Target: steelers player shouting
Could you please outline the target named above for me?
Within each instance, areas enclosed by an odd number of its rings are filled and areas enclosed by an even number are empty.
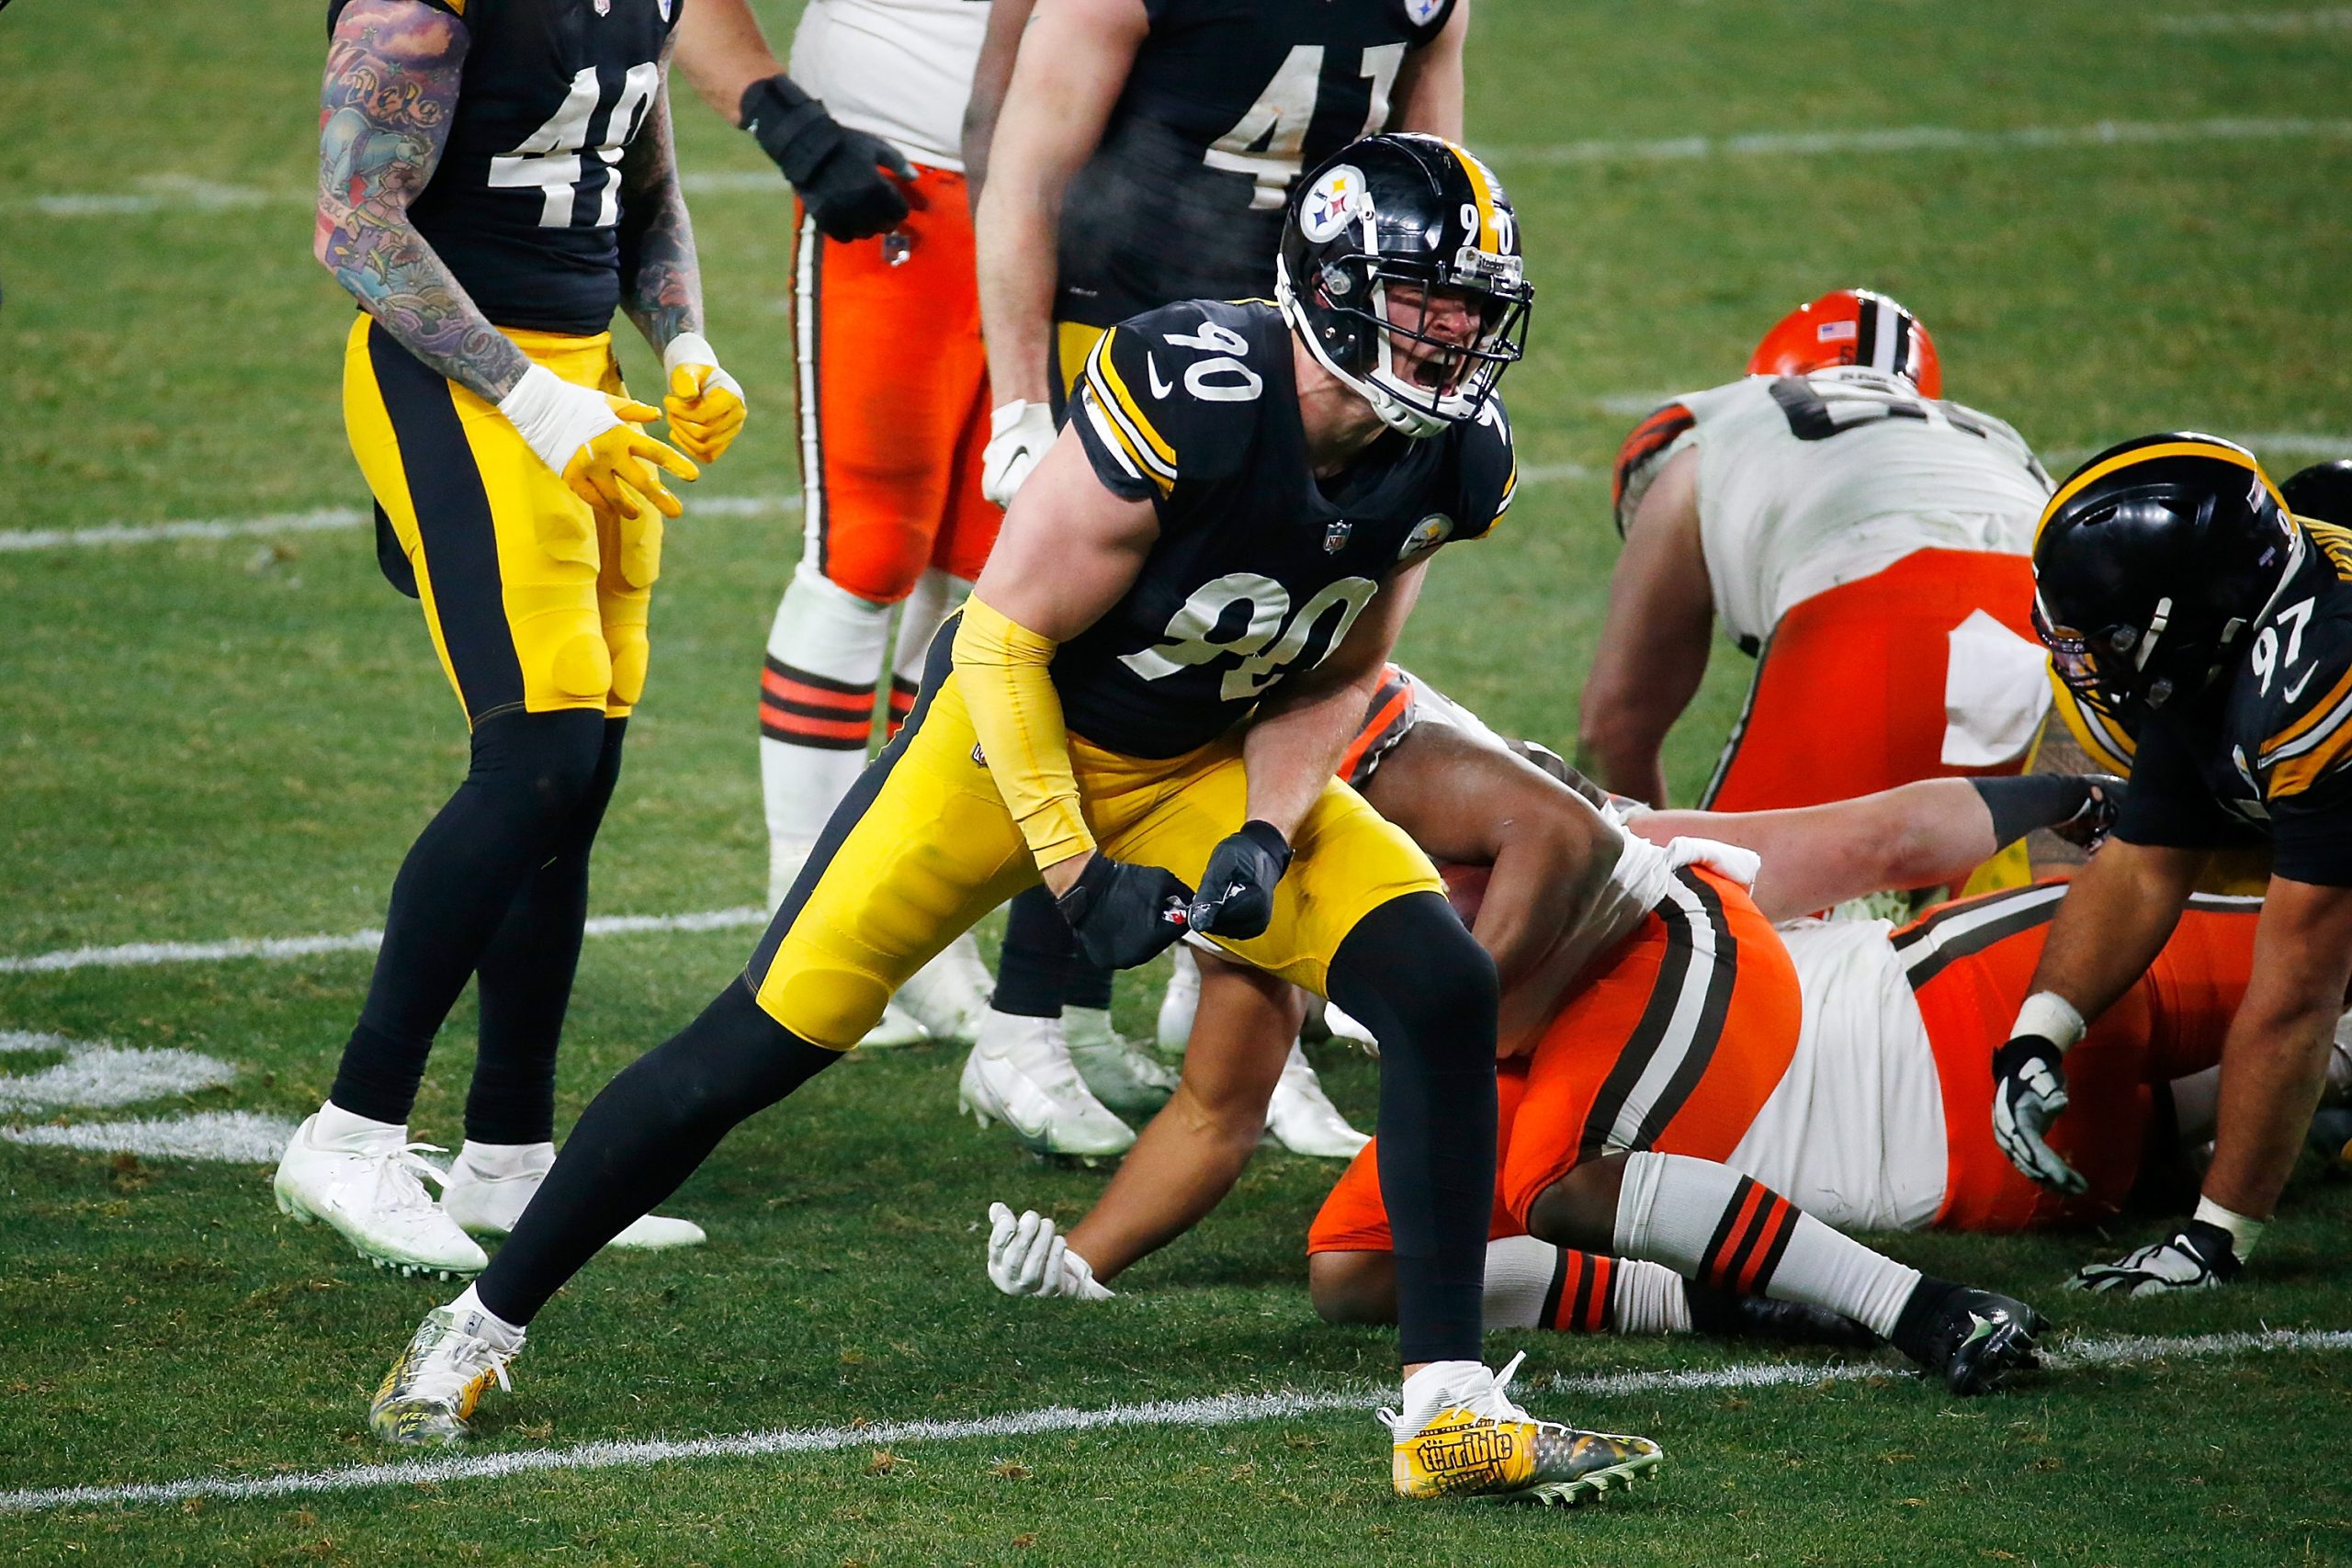
[[[514,1222],[552,1162],[553,1063],[582,934],[590,849],[619,768],[624,727],[647,677],[649,606],[666,517],[681,511],[662,477],[695,478],[694,462],[643,432],[658,412],[623,392],[608,329],[617,305],[663,356],[671,437],[697,461],[717,458],[742,426],[745,402],[703,337],[695,252],[674,168],[665,78],[676,0],[331,0],[315,247],[319,260],[359,302],[345,360],[345,428],[377,505],[386,574],[422,602],[433,642],[470,727],[472,761],[464,781],[413,844],[394,884],[374,979],[325,1104],[297,1131],[275,1178],[281,1210],[330,1224],[371,1260],[409,1270],[472,1273],[487,1260],[467,1231],[503,1232]],[[480,1055],[465,1116],[466,1143],[435,1204],[405,1127],[435,1033],[469,978],[480,976]],[[615,1239],[632,1246],[686,1245],[702,1239],[694,1225],[649,1217]]]
[[[1190,928],[1242,962],[1331,997],[1380,1032],[1382,1186],[1396,1227],[1404,1410],[1393,1418],[1395,1483],[1405,1493],[1577,1494],[1656,1464],[1656,1446],[1533,1422],[1480,1360],[1482,1258],[1493,1188],[1497,981],[1493,964],[1454,916],[1424,854],[1332,774],[1437,547],[1487,533],[1510,502],[1516,476],[1496,380],[1519,354],[1529,302],[1511,208],[1481,164],[1438,138],[1390,135],[1349,144],[1295,202],[1283,238],[1282,302],[1187,303],[1144,313],[1109,331],[1090,355],[1071,421],[1021,492],[964,613],[943,632],[909,723],[844,800],[740,978],[684,1031],[624,1071],[590,1106],[548,1181],[479,1283],[426,1318],[377,1393],[370,1426],[393,1441],[453,1440],[545,1302],[618,1229],[677,1187],[737,1122],[791,1093],[859,1040],[903,976],[1009,895],[1042,879],[1091,958],[1117,967],[1143,963]]]
[[[1035,0],[996,1],[967,108],[964,159],[981,194],[977,227],[979,293],[994,407],[981,475],[989,499],[1006,504],[1054,436],[1070,389],[1102,331],[1124,319],[1181,299],[1269,297],[1284,211],[1303,175],[1353,138],[1389,129],[1461,137],[1466,0]],[[1012,902],[994,1000],[961,1079],[962,1102],[979,1115],[1003,1121],[1035,1151],[1093,1156],[1121,1153],[1135,1136],[1112,1112],[1149,1115],[1175,1085],[1109,1029],[1110,976],[1074,954],[1047,898],[1035,891]],[[1270,1110],[1269,1131],[1293,1151],[1348,1158],[1364,1142],[1325,1097],[1303,1055],[1295,1055]]]

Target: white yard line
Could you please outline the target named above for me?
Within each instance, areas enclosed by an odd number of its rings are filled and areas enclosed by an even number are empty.
[[[251,958],[283,960],[327,953],[372,953],[381,944],[380,928],[349,932],[273,938],[234,938],[208,942],[137,942],[110,946],[88,946],[26,955],[0,956],[0,974],[51,973],[88,968],[130,967]],[[751,906],[664,915],[624,915],[592,917],[585,923],[585,934],[594,936],[707,931],[763,926],[769,918],[766,910]]]
[[[168,1505],[193,1499],[253,1500],[498,1478],[534,1472],[632,1469],[691,1460],[759,1458],[983,1438],[1012,1438],[1068,1432],[1177,1427],[1206,1428],[1373,1407],[1394,1397],[1393,1388],[1359,1386],[1342,1391],[1222,1395],[1083,1409],[1057,1406],[958,1420],[914,1420],[799,1429],[775,1429],[703,1438],[608,1441],[470,1456],[408,1460],[253,1478],[197,1477],[167,1482],[87,1485],[0,1492],[0,1513],[24,1514],[115,1505]],[[2260,1353],[2352,1350],[2352,1330],[2312,1330],[2172,1337],[2119,1337],[2076,1342],[2044,1354],[2053,1371],[2156,1359],[2201,1359]],[[1713,1368],[1553,1379],[1549,1393],[1596,1397],[1817,1384],[1886,1377],[1891,1368],[1881,1362],[1815,1365],[1765,1361]]]
[[[368,524],[372,513],[351,508],[326,508],[243,518],[187,520],[147,524],[114,523],[76,528],[0,530],[0,552],[127,546],[181,540],[216,540],[253,536],[354,529]],[[689,490],[683,498],[688,515],[741,517],[797,512],[802,502],[797,495],[696,497]]]
[[[2174,121],[2109,120],[2082,125],[1970,129],[1932,125],[1804,130],[1633,140],[1582,140],[1561,142],[1482,146],[1480,150],[1498,164],[1545,164],[1703,160],[1731,157],[1958,152],[2011,153],[2048,149],[2120,147],[2210,142],[2352,139],[2352,118],[2217,118]],[[309,187],[231,186],[185,175],[157,175],[136,181],[129,191],[50,193],[0,199],[0,210],[62,219],[98,219],[311,204],[315,195]],[[683,186],[689,197],[743,196],[785,200],[782,178],[768,171],[715,170],[684,174]],[[2309,12],[2296,28],[2335,28],[2336,12]]]

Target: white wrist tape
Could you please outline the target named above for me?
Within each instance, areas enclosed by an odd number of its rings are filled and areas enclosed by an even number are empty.
[[[498,404],[499,412],[506,417],[534,453],[554,471],[560,475],[580,449],[604,432],[622,423],[600,391],[564,381],[546,367],[534,364]]]
[[[673,337],[663,350],[662,363],[665,378],[682,365],[718,367],[719,361],[707,341],[698,333],[682,333]]]
[[[2081,1040],[2086,1028],[2084,1019],[2074,1006],[2056,992],[2042,990],[2030,995],[2021,1007],[2012,1029],[2012,1037],[2031,1034],[2052,1041],[2062,1055]]]
[[[2201,1195],[2192,1220],[2214,1225],[2232,1235],[2233,1252],[2240,1262],[2245,1262],[2268,1223],[2236,1213]]]

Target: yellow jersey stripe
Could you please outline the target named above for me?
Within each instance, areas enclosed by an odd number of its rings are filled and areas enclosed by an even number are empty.
[[[1171,465],[1162,461],[1142,434],[1133,426],[1107,391],[1112,372],[1104,351],[1107,333],[1089,356],[1080,399],[1096,430],[1119,448],[1127,468],[1150,479],[1162,495],[1170,492],[1177,474]]]
[[[1519,476],[1514,457],[1511,468],[1502,489],[1499,499],[1495,510],[1495,517],[1498,519],[1510,507],[1514,497]]]
[[[1126,418],[1172,477],[1176,461],[1176,452],[1156,430],[1124,383],[1110,352],[1113,340],[1117,334],[1117,328],[1105,333],[1091,356],[1091,363],[1100,383],[1111,392]]]
[[[1448,147],[1464,168],[1473,190],[1479,220],[1477,249],[1489,252],[1499,252],[1502,248],[1496,217],[1491,178],[1482,163],[1461,147],[1448,143]]]
[[[2325,723],[2352,694],[2352,668],[2348,670],[2306,713],[2263,743],[2256,755],[2257,765],[2264,765],[2274,760],[2284,750],[2325,727]]]
[[[2301,793],[2352,757],[2352,725],[2338,724],[2319,746],[2278,764],[2268,775],[2267,794],[2270,799]]]
[[[2064,726],[2088,758],[2110,773],[2129,776],[2136,744],[2104,715],[2092,708],[2052,671],[2049,677],[2055,694],[2055,707]]]
[[[2254,459],[2237,449],[2213,442],[2193,440],[2155,444],[2118,455],[2073,476],[2047,502],[2036,531],[2037,543],[2041,526],[2075,495],[2095,481],[2119,470],[2145,462],[2174,457],[2202,457],[2224,461],[2255,473],[2276,498],[2278,492]]]

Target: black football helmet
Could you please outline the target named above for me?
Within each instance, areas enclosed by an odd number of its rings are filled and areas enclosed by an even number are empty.
[[[2294,515],[2352,528],[2352,459],[2341,459],[2310,466],[2286,479],[2279,488],[2279,493],[2289,511]]]
[[[2092,705],[2127,724],[2177,698],[2196,696],[2225,668],[2241,632],[2262,618],[2303,555],[2303,536],[2252,453],[2230,442],[2195,433],[2168,433],[2129,441],[2093,457],[2060,487],[2041,513],[2032,555],[2036,589],[2034,622],[2060,678]]]
[[[1276,296],[1286,319],[1319,363],[1366,398],[1384,423],[1409,437],[1424,437],[1477,415],[1505,368],[1521,355],[1532,290],[1525,281],[1515,215],[1500,183],[1475,155],[1433,135],[1384,134],[1351,142],[1303,180],[1286,215],[1277,264]],[[1466,333],[1453,312],[1467,310]]]

